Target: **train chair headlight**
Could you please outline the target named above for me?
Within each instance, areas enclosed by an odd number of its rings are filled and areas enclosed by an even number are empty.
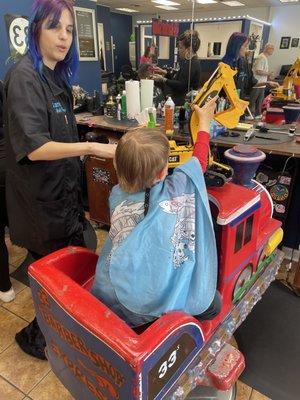
[[[281,242],[283,238],[283,232],[282,228],[278,228],[270,238],[266,246],[265,252],[265,256],[269,257],[268,256],[273,253],[273,252],[278,246]]]

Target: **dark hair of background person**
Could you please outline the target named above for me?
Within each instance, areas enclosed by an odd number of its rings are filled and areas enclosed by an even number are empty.
[[[198,32],[195,30],[187,30],[178,37],[178,41],[182,43],[187,50],[192,44],[192,49],[193,53],[197,53],[201,44]]]
[[[224,57],[222,58],[222,62],[229,65],[233,68],[237,68],[237,62],[240,57],[240,50],[243,44],[248,40],[248,36],[246,34],[239,32],[234,32],[230,37],[228,41],[226,51]]]
[[[150,56],[151,47],[149,46],[148,45],[145,49],[144,56],[149,58]]]

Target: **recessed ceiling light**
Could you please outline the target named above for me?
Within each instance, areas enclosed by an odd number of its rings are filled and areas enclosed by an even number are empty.
[[[210,4],[217,3],[217,1],[215,0],[196,0],[197,3],[202,4]]]
[[[300,0],[280,0],[281,3],[288,3],[293,2],[297,2]]]
[[[161,4],[159,5],[174,6],[179,6],[180,4],[181,3],[177,3],[170,0],[151,0],[152,3]]]
[[[166,10],[170,11],[173,10],[179,10],[179,8],[174,7],[170,6],[166,6],[160,5],[162,6],[155,6],[155,7]]]
[[[133,9],[127,8],[116,8],[116,10],[117,10],[130,13],[135,13],[139,11]]]
[[[246,5],[238,1],[234,0],[229,0],[231,1],[224,1],[221,3],[232,7],[244,6]]]

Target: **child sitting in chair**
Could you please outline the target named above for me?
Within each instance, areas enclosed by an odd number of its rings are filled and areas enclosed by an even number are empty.
[[[186,163],[174,169],[173,175],[167,175],[168,170],[169,144],[167,137],[160,131],[141,129],[125,134],[118,143],[115,158],[115,163],[119,184],[113,188],[110,198],[111,226],[109,234],[98,261],[92,293],[132,327],[149,323],[168,311],[179,310],[195,316],[200,319],[212,319],[220,310],[221,305],[220,296],[216,290],[217,276],[217,256],[214,232],[203,174],[206,169],[209,146],[209,125],[214,113],[216,97],[201,108],[194,106],[199,120],[197,141],[194,147],[193,157]]]

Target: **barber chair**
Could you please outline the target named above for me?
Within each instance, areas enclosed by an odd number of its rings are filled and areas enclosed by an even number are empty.
[[[46,354],[54,372],[76,400],[112,399],[129,400],[143,399],[147,400],[162,399],[178,400],[187,398],[200,399],[199,389],[196,388],[190,397],[186,397],[197,385],[201,385],[205,393],[214,393],[211,398],[220,393],[219,399],[234,399],[234,384],[244,367],[244,359],[240,351],[227,344],[222,348],[225,330],[222,338],[212,338],[213,325],[211,321],[201,322],[182,312],[171,312],[161,317],[153,323],[135,330],[130,327],[90,293],[98,256],[87,249],[70,247],[54,253],[32,264],[29,269],[30,281],[39,325],[45,336],[47,345]]]

